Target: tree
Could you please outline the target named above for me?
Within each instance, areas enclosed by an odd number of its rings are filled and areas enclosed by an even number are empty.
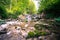
[[[3,19],[7,18],[6,10],[5,10],[4,6],[0,6],[0,18]]]
[[[60,0],[41,0],[39,10],[40,14],[41,12],[45,12],[47,15],[48,16],[52,17],[51,18],[60,16],[59,12],[60,14]]]
[[[10,17],[11,14],[12,17],[14,15],[16,17],[21,14],[24,13],[35,13],[36,9],[35,11],[35,6],[33,2],[30,0],[2,0],[0,1],[1,7],[3,5],[5,9],[6,10],[8,15],[9,15],[8,17]]]

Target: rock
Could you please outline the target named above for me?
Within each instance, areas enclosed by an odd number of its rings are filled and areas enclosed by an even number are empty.
[[[0,25],[0,31],[3,30],[3,29]]]
[[[21,27],[17,26],[16,29],[17,30],[21,30]]]
[[[28,27],[28,24],[26,24],[25,27]]]
[[[28,27],[29,29],[33,31],[34,30],[36,29],[33,27]]]
[[[6,22],[7,24],[11,24],[11,25],[16,23],[13,21],[9,21],[11,22]]]
[[[2,24],[1,27],[2,28],[4,29],[5,28],[9,25],[7,24]]]
[[[28,38],[30,39],[26,39],[28,40],[32,40],[32,38]]]
[[[22,35],[22,36],[26,38],[28,35],[28,33],[24,31],[21,31]]]
[[[11,34],[11,31],[10,31],[5,34],[9,35]]]
[[[3,30],[8,27],[8,24],[2,24],[0,27],[0,31]]]
[[[34,38],[34,40],[37,40],[37,38]]]

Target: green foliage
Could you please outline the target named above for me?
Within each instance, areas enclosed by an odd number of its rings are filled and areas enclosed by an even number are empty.
[[[47,13],[45,17],[47,18],[45,19],[53,18],[56,16],[52,13]]]
[[[60,22],[60,17],[54,19],[58,22]]]
[[[28,7],[26,9],[28,14],[29,13],[34,13],[32,14],[36,13],[36,11],[34,3],[31,1],[30,0]]]
[[[60,17],[53,19],[55,20],[54,24],[57,25],[59,25],[60,27]]]
[[[29,39],[31,37],[34,37],[35,36],[34,32],[29,32],[28,35]]]
[[[3,9],[8,12],[6,13],[8,16],[8,18],[17,18],[17,16],[18,16],[23,13],[23,14],[28,13],[35,13],[36,9],[35,11],[35,6],[33,2],[30,0],[1,0],[0,3],[1,6],[5,6],[4,7]],[[9,17],[9,15],[10,15],[10,16]],[[5,16],[4,15],[4,17],[5,17]]]
[[[41,29],[40,24],[36,24],[34,27],[36,28],[34,29],[40,30]]]
[[[3,19],[7,18],[7,14],[5,13],[7,13],[4,7],[0,5],[0,18]]]
[[[41,0],[40,5],[39,11],[47,10],[51,8],[52,6],[58,2],[58,0]]]
[[[46,11],[44,12],[48,15],[45,16],[48,18],[52,18],[59,17],[60,15],[60,0],[41,0],[39,9],[39,13],[42,12]]]
[[[42,24],[35,24],[34,28],[35,26],[35,29],[40,30],[45,29],[46,26]]]
[[[0,19],[0,25],[5,24],[5,21]]]
[[[46,32],[40,32],[42,36],[48,35],[48,33]]]
[[[35,37],[41,36],[41,32],[40,32],[37,30],[33,31],[35,32]]]
[[[35,11],[35,7],[34,3],[30,0],[2,0],[1,2],[0,0],[0,4],[5,6],[5,7],[7,11],[7,12],[14,13],[16,11],[20,11],[22,13],[29,11],[34,12]]]
[[[29,32],[28,34],[28,38],[35,37],[44,36],[50,34],[48,32],[42,31],[35,30],[34,32]]]
[[[44,30],[49,29],[47,30],[52,30],[52,27],[53,23],[52,22],[48,24],[51,24],[49,25],[37,24],[34,26],[36,30]]]
[[[35,37],[42,36],[48,35],[49,33],[44,31],[40,31],[36,30],[34,31],[35,33]]]
[[[10,18],[14,19],[18,18],[18,16],[22,13],[18,11],[13,14],[9,13],[8,14],[8,18]]]

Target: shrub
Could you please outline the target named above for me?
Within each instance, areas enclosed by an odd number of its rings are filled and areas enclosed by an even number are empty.
[[[3,19],[7,18],[7,13],[4,7],[2,6],[0,6],[0,18]]]
[[[50,33],[43,31],[44,32],[36,30],[34,31],[35,33],[35,37],[42,36],[48,35]]]
[[[30,37],[34,37],[35,36],[34,32],[29,32],[28,35],[28,39]]]
[[[5,21],[0,19],[0,25],[7,23]]]
[[[35,37],[37,37],[41,35],[41,33],[37,30],[33,31],[35,32]]]
[[[29,32],[27,38],[35,37],[44,36],[45,36],[50,34],[47,32],[42,31],[44,32],[41,31],[41,32],[37,30],[33,31],[35,32]]]
[[[49,34],[46,32],[40,32],[41,34],[41,36],[44,36]]]

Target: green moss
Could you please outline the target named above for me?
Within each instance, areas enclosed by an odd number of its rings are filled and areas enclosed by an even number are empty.
[[[28,39],[30,37],[34,37],[35,36],[34,32],[29,32],[28,35]]]
[[[44,32],[36,30],[34,31],[35,33],[35,37],[42,36],[48,35],[50,33],[46,32],[42,31]]]
[[[33,27],[35,27],[35,29],[40,30],[45,29],[46,25],[41,24],[37,24]]]
[[[0,18],[2,19],[6,19],[7,17],[7,13],[5,9],[5,7],[0,5]]]
[[[46,32],[42,31],[44,32],[36,30],[34,32],[30,32],[28,33],[28,37],[27,38],[35,37],[44,36],[48,35],[50,33]]]

